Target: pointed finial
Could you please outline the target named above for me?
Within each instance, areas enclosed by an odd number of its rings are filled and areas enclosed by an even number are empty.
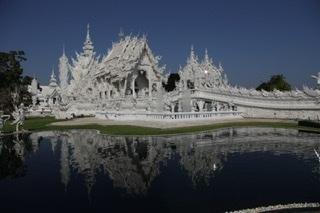
[[[63,56],[65,56],[65,45],[63,43]]]
[[[88,56],[94,54],[93,49],[94,49],[93,44],[90,37],[90,26],[88,23],[87,28],[87,32],[86,39],[83,46],[84,53],[81,53]]]
[[[52,72],[49,82],[49,86],[54,87],[55,87],[57,86],[57,82],[54,70],[54,65],[52,68]]]
[[[205,60],[204,58],[205,62],[209,62],[210,61],[209,58],[208,51],[209,50],[205,49],[205,58],[204,56]]]
[[[90,26],[88,22],[87,27],[87,32],[86,39],[87,41],[90,40]]]
[[[52,66],[52,71],[51,78],[54,79],[55,79],[56,76],[55,75],[54,66]]]
[[[193,45],[191,45],[191,49],[190,54],[191,57],[194,57],[194,49]]]
[[[122,27],[121,27],[118,35],[121,39],[124,35],[124,33]]]
[[[148,37],[147,33],[143,33],[142,38],[144,41],[147,41],[147,35]]]
[[[196,60],[197,62],[198,59],[194,52],[194,48],[192,44],[191,47],[191,48],[189,60],[194,61]]]

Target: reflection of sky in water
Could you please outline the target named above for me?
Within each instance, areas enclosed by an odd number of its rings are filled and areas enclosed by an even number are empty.
[[[314,150],[320,151],[320,140],[317,134],[300,133],[296,130],[265,128],[230,128],[201,134],[155,137],[117,137],[101,135],[89,130],[58,132],[41,132],[22,136],[18,139],[13,136],[5,136],[0,143],[0,201],[0,209],[8,210],[11,204],[21,199],[31,207],[34,199],[42,200],[39,209],[47,208],[48,199],[53,199],[56,203],[55,207],[99,209],[120,210],[127,211],[131,205],[132,210],[146,210],[153,205],[157,205],[160,210],[175,210],[179,209],[209,211],[220,211],[283,203],[320,201],[320,165]],[[13,209],[20,208],[14,205]]]

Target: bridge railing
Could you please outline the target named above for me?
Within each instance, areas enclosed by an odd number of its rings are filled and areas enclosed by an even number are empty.
[[[121,112],[97,112],[96,115],[97,118],[116,120],[164,120],[168,121],[181,120],[190,120],[209,119],[213,119],[234,118],[241,117],[241,112],[237,111],[220,111],[216,112],[187,112],[165,113],[151,113],[153,112],[147,113],[135,113],[127,112],[129,113]]]

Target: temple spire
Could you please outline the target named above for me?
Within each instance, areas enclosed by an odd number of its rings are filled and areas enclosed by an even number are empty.
[[[63,44],[63,51],[62,55],[59,59],[59,67],[58,65],[59,71],[59,79],[60,87],[62,90],[62,92],[65,92],[66,87],[67,88],[69,81],[69,72],[70,72],[69,68],[69,64],[67,56],[65,54],[65,48]]]
[[[190,54],[190,59],[189,57],[190,60],[195,59],[195,56],[194,49],[193,45],[191,45]]]
[[[204,59],[206,63],[210,63],[210,59],[209,58],[207,49],[205,49],[205,55]]]
[[[55,77],[54,67],[53,66],[51,76],[51,80],[54,79],[55,79],[56,75]]]
[[[52,73],[50,78],[49,85],[51,87],[56,87],[57,85],[56,74],[55,76],[54,68],[52,68]]]
[[[33,95],[37,94],[38,90],[38,84],[37,80],[35,76],[35,74],[33,74],[33,78],[31,84],[31,92]],[[35,101],[33,104],[35,105]]]
[[[65,56],[65,45],[63,43],[63,52],[62,56]]]
[[[194,57],[194,49],[193,45],[191,45],[190,56],[190,57]]]
[[[84,54],[85,56],[89,56],[93,54],[93,48],[94,50],[93,44],[90,37],[90,26],[88,23],[87,28],[87,30],[86,39],[84,43],[83,50],[84,50]]]
[[[193,45],[191,45],[190,55],[188,61],[190,63],[195,63],[198,59],[196,55],[195,54]]]
[[[90,32],[90,26],[88,22],[87,27],[87,32],[86,39],[87,43],[89,40],[91,43]]]
[[[118,35],[121,39],[122,38],[124,37],[124,33],[122,28],[121,27]]]

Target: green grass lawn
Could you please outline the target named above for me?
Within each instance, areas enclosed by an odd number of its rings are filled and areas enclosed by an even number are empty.
[[[26,130],[35,131],[39,131],[47,129],[48,126],[47,125],[54,122],[59,121],[52,117],[38,117],[36,118],[26,118],[23,128]],[[15,125],[11,125],[11,122],[13,121],[7,121],[2,131],[8,133],[6,132],[11,132],[15,131]]]
[[[234,127],[247,127],[251,126],[260,127],[288,128],[298,129],[320,133],[320,129],[311,128],[307,127],[299,127],[297,123],[288,122],[256,121],[241,122],[223,123],[206,125],[187,127],[172,128],[168,129],[152,128],[136,126],[124,125],[111,125],[106,126],[94,124],[83,125],[65,126],[58,126],[48,125],[51,123],[59,121],[54,118],[50,117],[43,118],[27,118],[23,126],[25,130],[33,131],[56,130],[81,129],[94,129],[99,131],[104,134],[115,135],[157,135],[178,134],[182,134],[186,133],[207,131],[221,128]],[[2,131],[6,133],[15,132],[15,125],[9,124],[12,122],[7,122],[3,130]]]

